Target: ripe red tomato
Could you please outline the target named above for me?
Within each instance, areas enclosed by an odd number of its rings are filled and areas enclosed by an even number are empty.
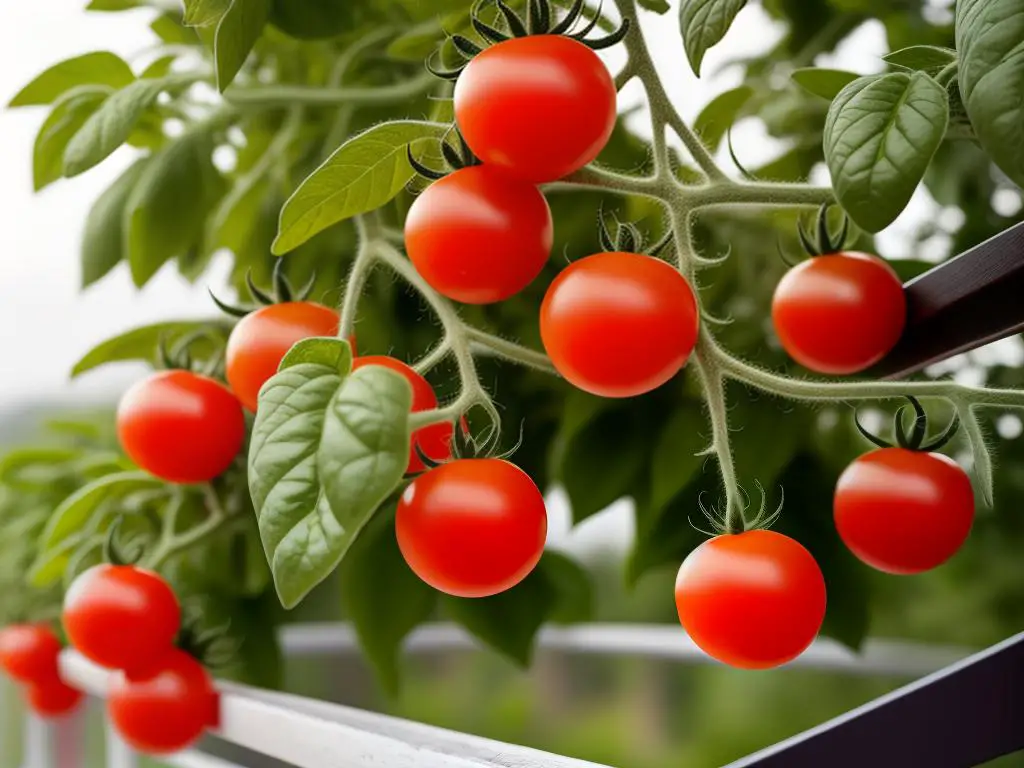
[[[778,666],[796,658],[813,642],[823,622],[826,606],[826,586],[821,570],[813,557],[801,544],[782,534],[767,530],[754,530],[736,535],[722,535],[701,544],[683,562],[676,580],[675,597],[680,621],[694,642],[713,658],[737,668],[760,669]]]
[[[842,253],[815,257],[801,263],[786,274],[775,290],[772,312],[775,329],[786,352],[801,365],[822,374],[841,375],[857,373],[879,362],[899,341],[906,323],[906,299],[900,279],[885,261],[875,256],[859,253]]]
[[[438,405],[436,394],[426,379],[406,364],[394,358],[383,356],[365,356],[354,359],[353,370],[370,365],[374,365],[386,367],[404,376],[412,386],[413,396],[411,413],[434,410]],[[424,470],[425,466],[413,447],[418,444],[421,450],[430,458],[440,462],[449,458],[451,454],[452,425],[448,423],[439,423],[416,430],[413,434],[407,473],[418,473]]]
[[[27,696],[28,704],[37,715],[44,718],[55,718],[68,714],[77,708],[83,697],[82,693],[66,684],[55,676],[51,679],[31,683],[27,689]]]
[[[116,676],[108,694],[108,711],[111,719],[124,740],[138,751],[155,755],[173,753],[187,748],[203,735],[205,729],[217,723],[218,696],[209,675],[200,663],[181,650],[172,649],[145,673],[122,673]]]
[[[103,564],[89,569],[76,578],[64,596],[63,623],[69,640],[76,649],[91,661],[108,668],[134,671],[151,664],[171,648],[180,626],[181,610],[175,594],[165,581],[155,573],[129,565],[119,566]]]
[[[217,477],[228,468],[242,449],[245,437],[245,417],[239,400],[223,385],[211,378],[186,371],[176,370],[157,373],[133,385],[122,398],[117,413],[117,430],[122,447],[132,460],[144,470],[166,481],[178,483],[202,483]]]
[[[399,546],[407,563],[421,579],[442,592],[461,597],[485,597],[505,591],[522,581],[536,566],[542,555],[547,533],[547,515],[543,496],[529,476],[515,465],[501,459],[463,459],[442,465],[417,478],[404,492],[397,508],[396,529]]]
[[[562,271],[550,286],[541,308],[540,328],[544,346],[558,372],[578,388],[604,397],[630,397],[648,392],[662,385],[679,372],[692,352],[698,338],[699,314],[695,295],[685,278],[668,264],[650,256],[616,252],[592,255],[574,263]]]
[[[944,455],[897,448],[887,448],[870,452],[856,459],[841,475],[835,492],[834,517],[838,532],[849,549],[866,564],[885,572],[896,574],[915,574],[935,568],[948,560],[960,549],[970,533],[975,513],[974,495],[967,473],[952,460]]]
[[[474,166],[456,171],[432,184],[413,202],[405,222],[405,242],[409,257],[425,280],[441,294],[456,301],[471,304],[487,304],[504,300],[523,290],[540,274],[549,257],[553,239],[553,227],[550,210],[543,195],[532,185],[509,178],[487,166]]]
[[[58,657],[61,651],[61,643],[51,628],[44,624],[22,624],[9,626],[0,631],[0,664],[10,677],[22,683],[30,683],[58,678]]]
[[[538,184],[558,180],[594,160],[610,139],[616,120],[616,88],[608,69],[597,54],[582,43],[563,36],[541,35],[508,40],[494,45],[473,58],[459,76],[454,93],[455,119],[469,147],[481,160],[523,180]]]
[[[339,323],[339,313],[329,307],[311,302],[287,302],[263,307],[243,317],[232,330],[226,349],[226,378],[231,388],[249,411],[255,413],[257,409],[259,392],[264,383],[276,374],[283,357],[297,342],[310,337],[333,337],[337,335]]]

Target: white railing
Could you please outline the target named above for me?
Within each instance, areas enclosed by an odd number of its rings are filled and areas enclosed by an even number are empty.
[[[215,735],[223,740],[301,768],[608,768],[600,765],[384,715],[297,696],[221,682],[221,724]],[[551,652],[638,657],[698,664],[711,661],[675,626],[662,625],[593,624],[570,628],[546,628],[539,634],[538,648]],[[891,675],[915,678],[937,671],[968,656],[968,650],[914,645],[900,642],[872,641],[858,655],[829,640],[820,640],[790,666],[859,675]],[[85,765],[83,715],[49,724],[29,716],[26,723],[24,768],[97,768]],[[358,649],[352,628],[336,624],[288,626],[281,636],[286,656],[348,655]],[[465,632],[449,625],[428,625],[415,632],[407,641],[407,653],[466,651],[479,647]],[[62,654],[61,671],[68,682],[100,700],[105,696],[110,674],[69,649]],[[165,764],[179,768],[246,768],[195,750],[163,759]],[[137,768],[137,757],[109,727],[106,736],[106,768]]]

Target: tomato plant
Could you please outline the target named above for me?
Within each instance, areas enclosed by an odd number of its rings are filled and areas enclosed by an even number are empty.
[[[92,661],[107,668],[132,671],[146,667],[170,649],[181,625],[181,610],[174,592],[158,574],[132,566],[100,565],[90,569],[76,578],[66,592],[62,620],[68,638],[77,650]]]

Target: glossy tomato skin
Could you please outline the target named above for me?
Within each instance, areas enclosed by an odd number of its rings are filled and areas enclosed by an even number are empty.
[[[217,724],[219,699],[209,675],[200,663],[183,651],[172,649],[147,671],[134,674],[121,673],[116,676],[108,694],[108,711],[111,719],[124,740],[138,751],[154,755],[168,754],[187,748],[200,738],[206,729]]]
[[[680,621],[694,642],[710,656],[730,666],[747,669],[766,669],[786,663],[797,657],[813,642],[823,622],[826,605],[826,590],[824,578],[814,558],[801,544],[782,534],[767,530],[754,530],[735,535],[722,535],[703,543],[686,558],[677,576],[675,595]]]
[[[27,702],[36,715],[45,718],[56,718],[69,714],[75,710],[83,699],[83,694],[55,677],[51,679],[30,684],[27,690]]]
[[[437,291],[450,299],[467,304],[487,304],[505,300],[524,289],[539,275],[549,258],[553,240],[553,226],[550,209],[543,195],[532,185],[503,176],[501,172],[487,166],[474,166],[459,170],[431,184],[412,204],[405,223],[405,241],[408,255],[422,277]]]
[[[860,372],[879,362],[898,342],[905,328],[907,310],[905,294],[900,279],[888,264],[876,256],[859,253],[843,253],[811,258],[790,270],[778,285],[773,299],[772,314],[775,330],[786,352],[798,363],[815,372],[832,375],[846,375]]]
[[[51,628],[44,624],[21,624],[8,626],[0,630],[0,665],[11,678],[22,683],[30,683],[55,679],[58,675],[58,657],[62,648],[60,641]]]
[[[543,496],[529,476],[515,465],[501,459],[462,459],[443,465],[417,478],[404,492],[398,506],[396,524],[398,543],[406,562],[420,578],[435,588],[450,595],[470,598],[485,597],[508,590],[524,579],[538,563],[542,555],[547,533],[547,515]]]
[[[242,449],[245,437],[245,418],[241,403],[227,388],[212,378],[181,370],[158,372],[134,385],[122,396],[117,413],[117,431],[123,449],[136,464],[151,474],[169,482],[186,484],[207,482],[226,471]]]
[[[906,575],[927,571],[946,562],[959,550],[969,535],[975,515],[975,505],[972,487],[966,472],[951,459],[943,455],[897,448],[875,450],[858,458],[844,471],[837,484],[834,502],[834,520],[840,536],[849,549],[866,564],[887,573]]]
[[[684,277],[664,261],[645,255],[615,252],[595,254],[573,263],[559,274],[548,290],[541,308],[540,329],[544,345],[557,371],[578,388],[600,396],[618,398],[641,395],[663,385],[680,371],[692,352],[698,338],[699,312],[694,292]]]
[[[410,383],[413,393],[411,413],[420,412],[436,409],[438,405],[436,394],[427,380],[406,364],[394,358],[383,356],[365,356],[354,359],[353,370],[369,365],[383,366],[400,374]],[[451,454],[452,425],[448,423],[441,423],[421,428],[413,433],[407,473],[418,473],[424,470],[425,466],[413,447],[417,445],[430,458],[439,462],[447,460]]]
[[[150,665],[170,649],[180,628],[181,614],[179,602],[170,586],[156,573],[129,565],[114,565],[102,564],[89,569],[76,578],[64,596],[63,624],[71,644],[88,659],[106,668],[134,671]]]
[[[232,330],[226,349],[226,375],[229,385],[247,410],[256,413],[259,393],[264,383],[276,374],[283,357],[297,342],[310,337],[333,337],[337,335],[340,320],[338,312],[326,306],[312,302],[286,302],[263,307],[243,317]]]
[[[454,93],[455,119],[469,147],[482,161],[520,179],[537,184],[558,180],[593,161],[607,143],[615,126],[617,93],[611,75],[599,56],[586,45],[563,36],[541,35],[513,39],[491,46],[473,58],[458,78]]]

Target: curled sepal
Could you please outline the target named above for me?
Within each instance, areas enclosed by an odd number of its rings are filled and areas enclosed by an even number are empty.
[[[739,489],[743,496],[742,505],[739,516],[742,520],[742,529],[736,529],[730,519],[729,509],[723,509],[718,503],[708,504],[705,500],[706,493],[702,492],[698,498],[699,509],[710,524],[710,531],[700,527],[690,521],[690,525],[699,532],[712,537],[723,535],[742,533],[748,531],[769,529],[777,522],[782,513],[785,498],[784,489],[780,488],[781,500],[774,510],[769,511],[766,491],[760,481],[755,481],[761,500],[758,511],[753,518],[748,519],[746,513],[750,506],[750,498],[743,488]]]
[[[230,636],[230,618],[221,625],[207,629],[202,628],[202,612],[198,605],[189,604],[184,607],[181,627],[176,640],[177,647],[200,662],[204,666],[212,670],[225,669],[236,660],[241,641]]]
[[[636,224],[629,222],[621,222],[612,214],[615,224],[614,234],[608,227],[607,218],[602,207],[599,211],[598,218],[598,237],[600,245],[605,252],[639,253],[654,256],[659,256],[673,240],[673,233],[670,228],[661,239],[654,243],[648,243]]]
[[[805,251],[812,257],[835,254],[845,249],[849,234],[849,218],[844,214],[839,232],[834,234],[830,230],[828,219],[830,205],[826,203],[820,207],[816,221],[816,236],[812,236],[805,227],[802,221],[798,223],[798,236]]]
[[[492,423],[475,435],[470,430],[465,418],[457,419],[453,426],[453,435],[450,448],[451,460],[492,458],[497,459],[510,459],[522,446],[524,425],[521,424],[519,436],[515,444],[505,451],[498,452],[501,435],[501,429],[496,412],[486,407],[487,414]],[[445,463],[428,456],[421,448],[418,443],[414,443],[413,449],[426,468],[433,469]]]
[[[429,180],[434,181],[443,178],[450,172],[473,166],[480,165],[481,161],[475,156],[457,127],[453,126],[451,130],[440,140],[440,153],[447,167],[443,170],[437,170],[426,165],[416,158],[411,143],[407,147],[407,159],[414,171],[419,175]]]
[[[119,515],[113,522],[107,532],[103,545],[103,558],[105,562],[118,566],[134,565],[140,562],[145,552],[145,547],[141,540],[124,541],[121,536],[121,531],[124,521],[124,515]]]
[[[272,275],[272,291],[266,291],[257,286],[252,276],[251,270],[247,272],[245,279],[248,290],[254,303],[247,306],[236,306],[223,301],[210,289],[210,296],[219,309],[229,315],[239,318],[244,317],[262,306],[306,300],[315,285],[315,273],[305,285],[298,289],[291,284],[284,272],[283,265],[285,259],[279,258],[275,263]]]
[[[873,434],[862,425],[856,413],[854,417],[856,428],[868,441],[881,448],[892,448],[897,446],[904,449],[921,452],[933,452],[941,449],[955,437],[960,427],[960,413],[955,413],[949,424],[939,435],[929,438],[928,433],[928,421],[926,412],[918,399],[908,394],[907,398],[913,413],[913,421],[908,429],[906,422],[907,406],[901,406],[894,415],[893,431],[896,441],[895,445]]]

